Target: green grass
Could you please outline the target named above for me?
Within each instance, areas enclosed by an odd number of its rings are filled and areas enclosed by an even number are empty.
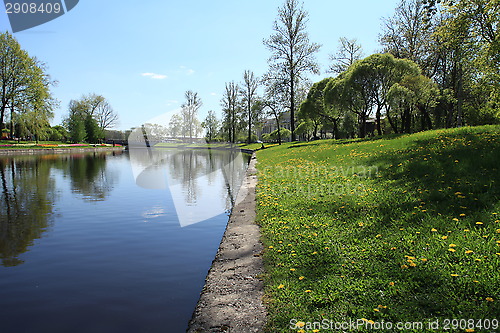
[[[375,322],[409,322],[452,319],[500,319],[500,126],[484,126],[482,127],[431,131],[410,135],[349,143],[328,140],[305,143],[290,143],[258,151],[258,222],[261,228],[264,245],[266,300],[269,312],[267,332],[291,332],[290,321],[318,322],[324,319],[334,322],[365,319]],[[303,326],[303,332],[315,332],[312,326]],[[476,332],[486,331],[468,321]]]

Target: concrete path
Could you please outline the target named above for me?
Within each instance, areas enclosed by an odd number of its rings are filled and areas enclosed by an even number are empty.
[[[255,167],[256,161],[255,155],[253,155],[241,188],[215,259],[207,276],[205,285],[191,321],[187,332],[192,333],[205,332],[209,333],[226,332],[236,333],[243,332],[261,332],[265,324],[266,312],[262,302],[263,294],[263,282],[259,278],[264,272],[261,254],[263,247],[260,241],[259,227],[255,224],[255,213],[256,207],[255,192],[257,180]]]

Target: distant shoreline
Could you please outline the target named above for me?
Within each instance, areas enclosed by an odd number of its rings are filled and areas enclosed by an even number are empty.
[[[24,155],[47,154],[62,154],[71,153],[94,152],[119,151],[125,150],[125,147],[121,146],[119,147],[94,147],[72,148],[30,148],[8,149],[0,149],[0,156]]]

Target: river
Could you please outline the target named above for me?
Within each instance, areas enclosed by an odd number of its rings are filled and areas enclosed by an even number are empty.
[[[227,223],[228,214],[237,192],[239,179],[246,167],[247,159],[236,159],[232,152],[200,150],[188,151],[164,151],[151,161],[125,152],[63,155],[15,156],[0,157],[0,333],[46,333],[71,332],[94,333],[185,332]],[[226,172],[229,162],[232,176]]]

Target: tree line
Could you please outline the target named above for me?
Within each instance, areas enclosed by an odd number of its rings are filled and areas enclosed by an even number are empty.
[[[327,72],[330,76],[314,83],[309,80],[308,75],[322,73],[315,56],[322,46],[311,41],[307,29],[308,13],[298,0],[285,0],[278,11],[271,35],[262,41],[270,53],[267,72],[259,77],[252,70],[245,70],[240,81],[225,82],[224,92],[220,102],[222,115],[220,120],[212,109],[201,122],[197,116],[203,102],[196,92],[187,91],[181,112],[173,117],[169,124],[154,129],[166,137],[198,138],[203,128],[208,141],[251,142],[258,140],[309,139],[321,137],[346,138],[388,133],[409,133],[428,129],[500,123],[500,2],[488,0],[401,0],[392,17],[384,18],[379,40],[381,52],[366,56],[356,39],[340,38],[337,52],[331,55]],[[30,133],[37,137],[58,136],[75,142],[85,140],[98,143],[106,133],[118,136],[108,130],[117,122],[117,115],[103,96],[91,94],[70,102],[68,115],[61,126],[50,128],[48,123],[58,102],[50,95],[50,87],[56,84],[45,72],[45,65],[22,50],[10,33],[0,34],[0,74],[1,86],[0,123],[13,134]],[[264,122],[273,128],[274,132],[256,137]]]
[[[50,122],[54,115],[54,109],[59,106],[59,102],[52,96],[51,87],[56,86],[58,82],[53,80],[47,72],[46,64],[31,56],[23,49],[15,38],[9,32],[0,33],[0,128],[3,138],[25,138],[35,140],[46,140],[99,143],[104,139],[106,131],[115,126],[118,120],[118,116],[104,97],[96,94],[85,95],[80,99],[71,101],[69,105],[69,113],[61,125],[51,127]]]
[[[500,2],[485,0],[445,0],[441,1],[423,0],[401,0],[392,17],[384,18],[379,40],[381,52],[364,57],[362,46],[354,39],[340,38],[337,53],[330,55],[331,63],[327,71],[331,76],[315,83],[308,81],[307,74],[320,74],[315,56],[321,46],[310,41],[307,29],[308,13],[297,0],[286,0],[279,9],[271,36],[263,42],[271,53],[268,72],[258,79],[251,71],[245,71],[242,83],[227,82],[222,100],[222,118],[218,131],[210,130],[210,140],[216,132],[220,138],[229,141],[255,141],[255,128],[260,127],[264,118],[274,119],[276,130],[263,138],[280,141],[285,137],[307,139],[320,137],[347,138],[388,133],[410,133],[429,129],[500,123]],[[288,115],[290,132],[283,130],[284,115]],[[214,113],[210,113],[205,123],[213,124]],[[257,96],[257,87],[263,87],[264,94]]]

